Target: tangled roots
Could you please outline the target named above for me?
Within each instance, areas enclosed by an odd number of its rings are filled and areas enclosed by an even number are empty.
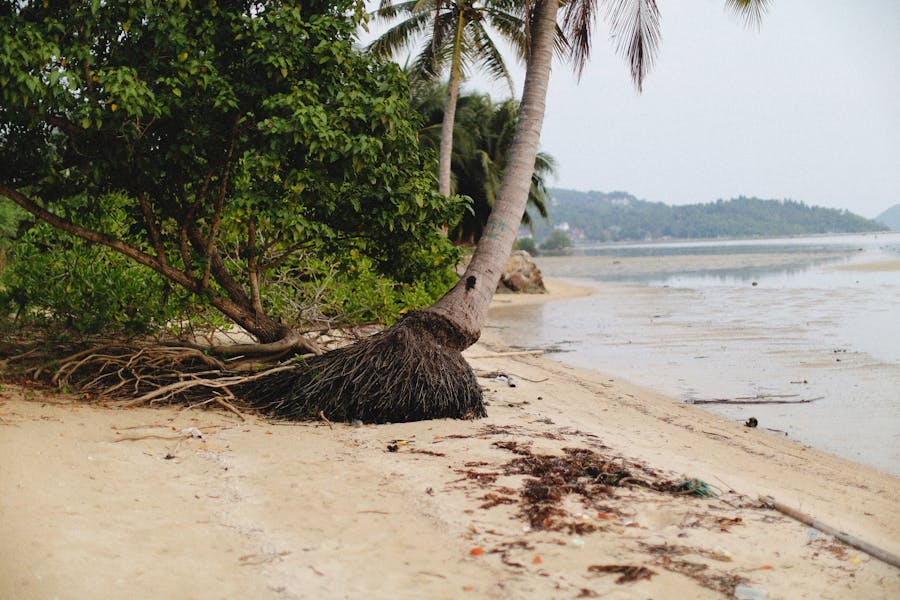
[[[481,389],[470,367],[459,352],[470,344],[454,325],[443,317],[427,312],[412,313],[389,329],[353,344],[312,358],[292,369],[279,371],[234,390],[244,401],[273,416],[295,420],[317,418],[321,413],[329,419],[348,421],[356,419],[369,423],[404,422],[440,418],[477,418],[486,416]]]

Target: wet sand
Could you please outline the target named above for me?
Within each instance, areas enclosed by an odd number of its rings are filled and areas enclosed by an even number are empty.
[[[900,320],[899,272],[888,270],[899,262],[855,255],[826,261],[790,254],[635,257],[572,257],[539,259],[545,273],[596,277],[579,281],[596,292],[593,296],[545,305],[529,305],[497,311],[492,324],[510,346],[555,349],[554,358],[575,366],[598,369],[641,384],[683,402],[748,399],[794,401],[799,404],[741,405],[709,404],[705,407],[739,423],[757,417],[760,426],[844,457],[900,475],[900,407],[897,403],[896,382],[900,380],[898,337],[888,334]],[[650,285],[626,279],[646,274],[657,282]],[[671,274],[657,280],[659,272]],[[703,275],[679,275],[695,271]]]

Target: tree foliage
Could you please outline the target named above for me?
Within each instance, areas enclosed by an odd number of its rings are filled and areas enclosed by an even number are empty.
[[[438,179],[440,192],[448,196],[453,190],[451,176],[452,149],[454,140],[455,115],[460,85],[474,65],[494,79],[505,79],[512,92],[512,80],[503,58],[490,33],[491,28],[502,36],[522,59],[526,53],[526,9],[523,3],[506,0],[432,0],[412,0],[397,2],[382,0],[372,17],[378,19],[402,19],[368,46],[370,51],[380,56],[392,56],[418,42],[423,44],[409,69],[423,79],[436,80],[445,70],[449,72],[442,121]]]
[[[211,2],[118,0],[105,2],[0,2],[0,192],[56,228],[119,253],[154,271],[159,280],[178,286],[200,303],[211,305],[265,342],[285,337],[309,291],[323,280],[352,282],[354,269],[371,291],[374,279],[391,295],[389,313],[398,314],[401,298],[424,304],[447,286],[455,257],[435,230],[459,209],[434,191],[433,157],[420,151],[416,142],[417,123],[410,117],[407,82],[398,68],[354,50],[355,27],[363,16],[361,2],[216,1]],[[270,293],[277,282],[281,299]]]
[[[455,124],[451,171],[457,193],[471,199],[469,206],[459,214],[458,224],[449,231],[449,236],[455,243],[474,244],[479,240],[498,194],[515,128],[518,114],[518,103],[511,99],[495,103],[488,94],[466,93],[459,98]],[[438,100],[442,95],[440,86],[431,80],[424,80],[412,73],[411,77],[412,85],[412,105],[422,116],[424,124],[419,137],[420,143],[425,150],[436,148],[440,141],[440,127],[443,117],[442,105]],[[523,216],[522,224],[529,227],[533,226],[535,215],[546,219],[549,196],[547,181],[556,174],[557,165],[555,159],[547,153],[539,152],[535,161],[531,187],[528,198],[528,209]]]
[[[562,252],[571,247],[572,243],[567,233],[561,230],[553,230],[549,236],[539,245],[540,250],[547,252]]]

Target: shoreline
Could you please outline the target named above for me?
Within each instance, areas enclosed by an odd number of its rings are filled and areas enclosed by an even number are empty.
[[[492,356],[507,349],[498,331],[487,327],[469,359],[485,391],[489,417],[472,421],[442,420],[360,427],[322,422],[291,424],[217,411],[168,406],[116,410],[47,391],[6,385],[0,393],[0,598],[119,597],[390,598],[731,598],[738,589],[786,599],[799,593],[818,598],[891,598],[900,593],[900,570],[760,504],[756,497],[766,495],[892,553],[900,555],[900,479],[747,427],[606,375],[533,356]],[[520,473],[523,457],[564,456],[567,447],[589,452],[640,477],[702,480],[717,492],[716,498],[660,493],[637,486],[596,486],[592,496],[566,494],[552,506],[547,529],[531,527],[525,516],[529,476]],[[496,306],[553,300],[585,289],[551,279],[548,294],[530,298],[498,296]]]

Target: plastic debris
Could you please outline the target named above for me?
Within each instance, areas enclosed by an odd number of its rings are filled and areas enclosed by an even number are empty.
[[[696,478],[692,478],[681,482],[676,486],[675,492],[707,498],[715,498],[717,495],[715,491],[704,481]]]
[[[767,592],[764,588],[751,586],[744,584],[740,584],[735,587],[734,596],[736,600],[766,600],[768,596]]]

